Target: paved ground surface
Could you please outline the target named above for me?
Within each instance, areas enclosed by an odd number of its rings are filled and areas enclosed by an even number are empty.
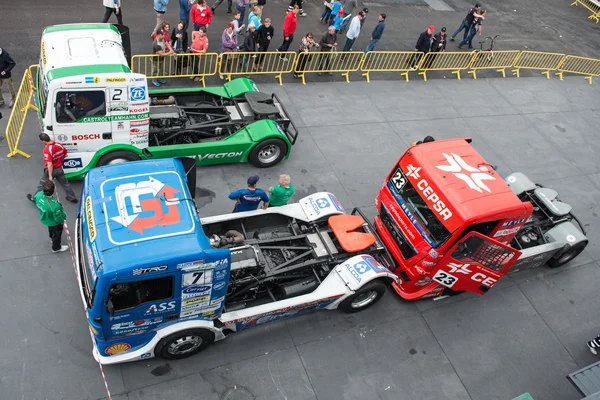
[[[543,269],[515,274],[503,280],[483,298],[463,295],[440,301],[403,302],[391,292],[368,312],[352,315],[325,311],[261,327],[228,338],[194,358],[172,363],[155,360],[105,368],[113,399],[333,399],[510,399],[528,390],[537,399],[578,399],[564,375],[594,361],[584,342],[598,332],[600,236],[600,147],[598,137],[600,89],[579,78],[549,81],[539,78],[472,80],[382,81],[369,83],[322,83],[318,85],[260,85],[263,91],[277,91],[302,130],[291,158],[276,169],[257,171],[248,164],[199,169],[197,204],[203,216],[230,211],[231,205],[225,194],[242,186],[247,176],[259,172],[266,187],[283,171],[291,174],[297,189],[297,198],[320,189],[336,192],[346,207],[360,206],[373,216],[373,200],[384,176],[409,143],[430,133],[437,138],[471,136],[477,149],[504,175],[514,171],[523,171],[535,180],[558,190],[586,224],[591,245],[573,263],[558,270]],[[39,129],[34,114],[29,114],[21,147],[34,157],[8,159],[5,141],[0,142],[2,200],[0,210],[0,386],[2,399],[106,399],[99,368],[91,356],[91,345],[69,255],[51,255],[45,230],[39,224],[36,212],[23,196],[34,189],[41,172],[41,147],[36,139]],[[590,39],[600,28],[587,20],[587,12],[564,1],[507,1],[490,3],[486,30],[503,35],[499,48],[548,50],[597,56],[600,45]],[[69,2],[33,0],[2,5],[3,32],[0,45],[8,49],[19,63],[16,75],[38,59],[40,31],[47,24],[100,20],[100,1]],[[457,26],[470,3],[461,0],[387,1],[367,4],[373,13],[384,11],[391,17],[380,49],[409,49],[427,24]],[[149,48],[148,36],[154,19],[149,1],[125,0],[125,20],[132,30],[134,53],[143,53]],[[310,16],[300,20],[299,32],[325,30],[316,21],[322,6],[320,2],[309,2],[305,8]],[[283,2],[269,1],[266,9],[278,28],[283,20]],[[208,37],[215,43],[226,20],[222,4]],[[173,0],[166,17],[177,20],[178,4]],[[36,27],[23,31],[23,21],[32,21]],[[65,204],[71,221],[77,208]],[[370,15],[366,28],[371,31],[375,18]],[[365,46],[368,38],[363,34],[357,44]],[[4,131],[6,118],[0,122],[0,131]]]

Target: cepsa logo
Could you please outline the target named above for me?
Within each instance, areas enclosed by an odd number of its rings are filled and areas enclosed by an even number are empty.
[[[443,201],[439,197],[435,192],[429,185],[425,179],[421,179],[417,184],[418,189],[422,192],[423,196],[432,203],[434,209],[439,215],[445,221],[452,217],[452,212],[448,209]]]
[[[72,140],[75,141],[92,140],[96,140],[101,138],[100,134],[84,134],[80,135],[72,135]]]
[[[148,107],[144,107],[142,108],[132,108],[128,111],[131,113],[143,113],[148,112]]]

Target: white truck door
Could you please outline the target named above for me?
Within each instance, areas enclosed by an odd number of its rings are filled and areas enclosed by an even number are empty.
[[[57,89],[54,98],[53,128],[54,140],[63,143],[70,153],[85,152],[94,152],[108,144],[112,143],[110,119],[107,114],[106,88],[90,88],[88,89]]]

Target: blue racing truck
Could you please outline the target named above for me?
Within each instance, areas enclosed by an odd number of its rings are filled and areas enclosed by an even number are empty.
[[[213,342],[223,339],[229,334],[265,323],[316,310],[338,308],[346,312],[360,311],[375,303],[384,294],[386,285],[399,279],[389,271],[391,258],[375,231],[358,209],[347,215],[334,194],[323,192],[304,197],[300,202],[284,206],[199,219],[194,201],[195,169],[193,159],[162,159],[104,166],[90,170],[84,178],[81,201],[75,228],[75,256],[79,285],[90,329],[94,338],[93,356],[104,365],[160,356],[169,359],[179,359],[195,354]]]

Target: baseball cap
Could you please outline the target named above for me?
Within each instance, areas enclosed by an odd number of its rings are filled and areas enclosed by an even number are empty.
[[[476,3],[475,6],[475,8],[480,7],[481,7],[481,4],[480,3]]]
[[[435,31],[435,26],[434,25],[430,25],[428,29],[432,31]]]
[[[247,184],[250,185],[255,185],[259,180],[260,179],[258,175],[253,175],[255,176],[250,176],[247,181]]]
[[[446,27],[442,27],[441,30],[441,32],[446,32]]]

